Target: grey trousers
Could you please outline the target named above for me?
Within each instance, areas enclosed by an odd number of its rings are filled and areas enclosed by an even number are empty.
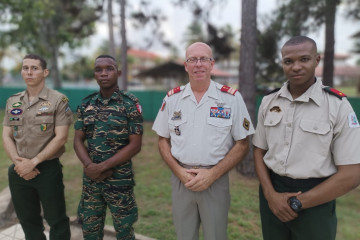
[[[186,188],[177,177],[173,174],[171,178],[172,184],[172,203],[173,219],[178,240],[199,240],[199,227],[201,222],[205,240],[227,240],[227,235],[228,213],[230,206],[229,179],[228,174],[226,174],[213,183],[207,190],[200,192],[194,192]]]

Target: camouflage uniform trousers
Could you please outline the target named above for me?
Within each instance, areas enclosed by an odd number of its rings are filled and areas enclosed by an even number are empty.
[[[116,231],[116,236],[118,240],[135,240],[135,234],[132,226],[137,221],[138,215],[138,211],[133,190],[133,186],[119,186],[113,185],[108,181],[95,182],[85,176],[83,180],[84,181],[82,194],[78,209],[79,222],[82,224],[83,234],[85,240],[102,240],[104,233],[104,225],[106,214],[106,208],[109,207],[113,220],[114,227]]]

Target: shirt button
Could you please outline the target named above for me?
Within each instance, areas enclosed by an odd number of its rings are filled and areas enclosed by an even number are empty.
[[[270,123],[271,124],[274,122],[271,120]]]
[[[289,142],[286,142],[285,145],[289,145]]]
[[[280,161],[280,164],[283,165],[284,165],[284,161]]]
[[[316,126],[315,125],[313,129],[315,130],[318,130],[318,127]]]
[[[293,125],[290,123],[288,123],[287,126],[290,127]]]

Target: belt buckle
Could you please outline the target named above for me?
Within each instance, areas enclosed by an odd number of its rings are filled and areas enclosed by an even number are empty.
[[[199,169],[201,167],[197,166],[192,166],[192,169]]]

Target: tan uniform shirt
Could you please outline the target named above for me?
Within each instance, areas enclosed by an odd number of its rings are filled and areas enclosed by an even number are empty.
[[[317,80],[305,93],[294,101],[288,89],[287,83],[277,92],[264,97],[260,106],[258,116],[258,122],[255,134],[253,140],[253,144],[258,147],[267,151],[264,157],[264,161],[268,168],[280,175],[301,179],[325,177],[332,175],[337,171],[336,165],[344,165],[360,163],[360,149],[358,145],[360,141],[360,130],[359,123],[354,112],[348,100],[344,97],[341,99],[324,91],[321,81]]]
[[[170,96],[166,96],[164,100],[163,106],[159,111],[153,126],[153,130],[160,136],[171,139],[171,153],[177,160],[185,164],[194,165],[214,165],[224,158],[225,156],[233,146],[235,141],[243,139],[254,132],[247,109],[240,93],[236,92],[234,96],[230,93],[221,91],[222,85],[211,81],[211,85],[198,104],[189,84],[181,88],[181,91]]]
[[[63,94],[45,87],[34,100],[30,105],[27,92],[25,91],[18,93],[10,97],[7,102],[3,125],[12,127],[13,132],[13,136],[19,156],[31,159],[44,149],[49,142],[55,137],[55,126],[61,126],[70,125],[72,122],[72,113],[69,107],[67,98]],[[51,159],[60,157],[64,153],[65,149],[63,146]]]

